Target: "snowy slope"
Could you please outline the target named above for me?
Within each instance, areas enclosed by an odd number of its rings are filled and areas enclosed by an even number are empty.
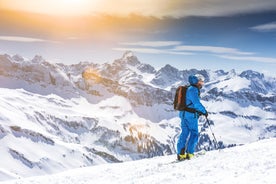
[[[6,161],[1,163],[0,180],[10,179],[16,176],[29,176],[53,173],[79,167],[94,165],[110,162],[118,162],[143,158],[166,154],[171,154],[173,149],[173,144],[168,142],[170,140],[168,131],[164,131],[162,127],[145,119],[141,118],[134,113],[130,104],[124,97],[117,96],[104,100],[97,104],[91,104],[85,98],[81,98],[64,99],[53,94],[45,96],[28,92],[22,89],[15,90],[3,88],[0,88],[0,118],[1,122],[0,129],[0,147],[1,159]]]
[[[79,169],[69,171],[53,175],[18,179],[5,182],[1,182],[4,184],[14,184],[18,183],[23,184],[43,184],[54,183],[58,184],[93,183],[142,183],[157,183],[200,183],[209,184],[217,183],[242,184],[246,183],[255,184],[271,184],[276,182],[275,174],[276,172],[276,150],[271,148],[276,148],[276,138],[261,141],[243,146],[225,149],[220,151],[212,151],[208,152],[204,155],[198,157],[191,160],[178,163],[169,163],[175,159],[175,156],[169,156],[157,157],[150,159],[145,159],[141,160],[115,164],[107,164]]]

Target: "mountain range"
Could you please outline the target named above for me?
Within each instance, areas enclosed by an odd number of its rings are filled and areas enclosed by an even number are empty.
[[[17,55],[0,55],[0,154],[3,161],[0,165],[0,180],[54,173],[70,169],[108,163],[121,162],[165,155],[175,154],[175,145],[180,131],[178,112],[174,111],[172,105],[175,89],[180,85],[188,84],[188,75],[199,73],[205,77],[205,85],[201,91],[202,102],[208,111],[212,129],[218,141],[220,149],[248,143],[267,138],[276,137],[276,79],[255,71],[249,70],[238,73],[234,70],[229,71],[217,70],[218,71],[192,69],[180,70],[168,64],[159,69],[140,61],[131,51],[126,51],[121,58],[109,63],[102,64],[87,62],[71,65],[66,65],[62,63],[51,63],[39,55],[30,60]],[[199,121],[200,131],[200,138],[196,151],[215,149],[212,134],[204,117],[200,117]]]

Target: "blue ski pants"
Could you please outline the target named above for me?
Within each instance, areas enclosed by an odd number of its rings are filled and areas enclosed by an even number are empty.
[[[179,117],[180,115],[181,121],[181,128],[182,130],[177,143],[177,154],[181,154],[181,150],[184,149],[186,150],[186,153],[190,153],[193,154],[195,150],[196,144],[197,146],[199,136],[198,129],[198,119],[195,114],[187,112],[180,112]]]

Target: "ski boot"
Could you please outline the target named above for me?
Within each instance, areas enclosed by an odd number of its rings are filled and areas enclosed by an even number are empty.
[[[186,157],[188,160],[189,160],[193,158],[194,156],[194,154],[188,153],[187,152]]]
[[[182,161],[186,159],[187,158],[187,154],[177,154],[177,159],[178,161]]]

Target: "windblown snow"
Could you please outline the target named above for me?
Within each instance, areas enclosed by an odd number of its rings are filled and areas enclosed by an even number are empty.
[[[112,164],[105,164],[98,166],[76,169],[53,175],[26,178],[2,182],[4,184],[46,184],[53,183],[57,184],[94,183],[108,183],[143,184],[148,183],[152,184],[169,183],[188,183],[211,184],[215,183],[232,184],[242,184],[246,183],[257,184],[271,184],[276,182],[276,148],[276,139],[274,138],[257,142],[242,146],[220,150],[212,151],[193,159],[177,163],[170,163],[175,160],[175,155],[158,157],[136,161]]]

